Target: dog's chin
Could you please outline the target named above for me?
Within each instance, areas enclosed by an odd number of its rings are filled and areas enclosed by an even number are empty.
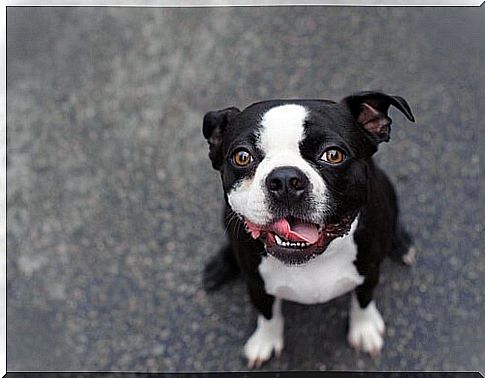
[[[318,224],[308,223],[293,217],[280,218],[269,224],[263,226],[254,224],[248,220],[245,220],[246,229],[254,239],[258,239],[263,242],[267,253],[284,263],[288,265],[301,265],[306,263],[325,252],[330,243],[336,238],[344,236],[349,233],[351,226],[356,214],[342,216],[337,223],[325,224]]]

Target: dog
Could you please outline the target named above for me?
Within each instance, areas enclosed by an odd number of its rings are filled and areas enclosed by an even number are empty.
[[[246,282],[250,300],[258,311],[257,328],[243,347],[249,368],[259,367],[274,354],[280,356],[284,345],[283,332],[282,299],[305,304],[323,303],[351,291],[347,340],[353,348],[367,352],[372,356],[378,355],[382,349],[385,325],[373,299],[373,292],[378,282],[380,265],[386,255],[409,265],[415,261],[415,250],[410,236],[400,221],[396,193],[389,179],[372,159],[380,143],[389,141],[392,122],[387,112],[392,104],[410,121],[414,122],[412,111],[404,98],[375,91],[354,93],[338,102],[317,99],[301,100],[276,99],[255,103],[241,111],[235,107],[209,112],[203,118],[203,134],[209,145],[209,157],[213,166],[221,175],[225,202],[224,223],[230,241],[204,268],[203,283],[206,290],[214,290],[241,272]]]

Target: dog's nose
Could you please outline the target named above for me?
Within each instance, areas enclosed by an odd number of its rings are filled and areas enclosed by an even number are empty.
[[[307,190],[309,186],[309,181],[306,175],[301,170],[296,167],[288,166],[279,167],[270,172],[266,179],[266,186],[269,191],[276,199],[290,202],[301,199],[301,198]]]

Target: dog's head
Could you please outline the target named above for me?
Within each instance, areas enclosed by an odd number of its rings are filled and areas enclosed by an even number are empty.
[[[232,210],[241,218],[252,237],[261,239],[268,253],[287,263],[300,264],[323,252],[331,240],[348,232],[351,224],[361,206],[366,202],[369,158],[376,152],[378,143],[389,140],[391,120],[387,114],[390,105],[396,106],[409,120],[414,121],[409,105],[403,98],[376,92],[362,92],[346,97],[338,103],[325,100],[272,100],[253,104],[242,111],[233,107],[207,113],[204,118],[203,133],[210,146],[209,156],[215,169],[220,171],[226,199]]]

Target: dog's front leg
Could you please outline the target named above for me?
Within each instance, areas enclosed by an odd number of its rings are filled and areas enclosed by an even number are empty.
[[[248,368],[259,368],[263,362],[269,360],[274,350],[276,356],[280,356],[284,346],[283,335],[284,322],[281,310],[281,299],[273,297],[265,292],[261,277],[258,281],[249,283],[248,287],[251,300],[258,310],[257,328],[245,344],[244,353],[248,361]]]
[[[384,339],[385,325],[382,317],[380,313],[377,309],[374,301],[371,296],[373,290],[365,287],[365,283],[359,287],[352,293],[351,298],[349,321],[348,342],[355,350],[362,350],[368,353],[373,357],[379,355],[384,343]]]

